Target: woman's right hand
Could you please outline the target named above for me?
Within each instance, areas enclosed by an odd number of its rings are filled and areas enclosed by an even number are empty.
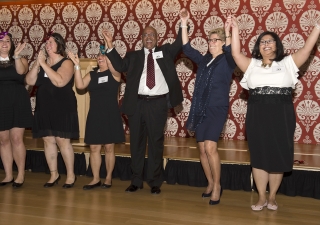
[[[187,24],[187,22],[190,17],[189,13],[184,7],[180,12],[179,14],[180,16],[181,21],[181,25],[186,26]]]
[[[80,63],[80,61],[77,54],[75,54],[70,51],[67,52],[69,58],[72,60],[75,65],[79,65]]]

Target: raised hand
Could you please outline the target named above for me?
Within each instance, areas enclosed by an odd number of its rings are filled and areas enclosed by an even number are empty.
[[[190,17],[189,12],[184,8],[179,12],[181,13],[179,13],[182,25],[187,25],[187,22]]]
[[[24,43],[21,44],[20,42],[16,47],[14,52],[14,56],[16,56],[16,57],[20,55],[21,51],[25,48],[26,45],[25,41]]]
[[[70,51],[67,52],[69,58],[72,60],[75,65],[79,65],[80,63],[80,61],[77,54],[75,54]]]
[[[105,41],[105,45],[110,49],[113,48],[113,42],[112,44],[113,38],[112,33],[108,30],[104,28],[102,31],[102,35],[103,35]]]
[[[231,27],[234,28],[240,28],[238,26],[238,22],[235,16],[229,16],[228,15],[228,19],[230,17],[231,21]]]
[[[224,26],[226,34],[227,33],[229,33],[231,28],[232,24],[231,16],[228,16],[226,21],[225,22]]]
[[[41,66],[46,63],[46,56],[43,50],[40,50],[38,54],[37,60],[40,66]]]

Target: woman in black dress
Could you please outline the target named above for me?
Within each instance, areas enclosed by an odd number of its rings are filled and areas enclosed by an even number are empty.
[[[88,190],[100,186],[103,188],[110,188],[112,184],[112,172],[114,168],[115,162],[114,143],[120,143],[125,141],[123,126],[120,112],[118,104],[118,94],[121,77],[119,72],[115,71],[110,61],[104,54],[104,46],[100,46],[102,51],[97,57],[98,69],[87,74],[82,78],[79,65],[79,58],[71,52],[68,53],[69,58],[75,63],[75,84],[78,89],[83,89],[88,88],[90,95],[90,108],[87,118],[85,136],[85,143],[90,144],[90,163],[93,175],[93,180],[82,188]],[[101,165],[101,154],[100,152],[103,145],[105,153],[105,160],[107,175],[104,183],[101,185],[99,173]]]
[[[32,130],[34,138],[43,138],[46,158],[50,171],[51,176],[48,182],[44,184],[44,187],[51,187],[58,183],[60,176],[58,172],[57,167],[58,146],[62,155],[67,171],[67,177],[63,188],[72,188],[76,180],[74,172],[74,154],[70,139],[79,139],[79,130],[77,108],[77,103],[75,94],[72,88],[74,83],[73,76],[73,65],[72,61],[66,58],[65,47],[65,42],[61,35],[57,33],[49,33],[45,46],[45,53],[41,50],[39,53],[38,58],[33,67],[26,76],[26,81],[28,85],[37,85],[36,106],[34,117],[34,121]]]
[[[2,186],[13,182],[12,186],[17,188],[22,186],[24,180],[26,151],[23,140],[24,130],[32,125],[32,115],[30,99],[29,95],[24,85],[24,75],[28,70],[28,64],[27,60],[19,55],[25,46],[25,43],[21,44],[19,43],[16,48],[13,43],[11,34],[3,31],[0,35],[0,152],[6,176],[0,184]],[[14,160],[18,169],[18,173],[16,179],[14,180],[12,171],[13,161]]]

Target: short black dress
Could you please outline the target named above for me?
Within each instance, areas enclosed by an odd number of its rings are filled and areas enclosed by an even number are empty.
[[[86,123],[85,138],[84,142],[87,144],[99,144],[120,143],[125,142],[124,130],[118,103],[118,94],[120,82],[116,81],[110,71],[106,70],[107,71],[100,72],[94,71],[90,72],[91,79],[88,86],[88,90],[90,94],[90,108],[88,114]]]
[[[37,86],[36,105],[34,116],[34,120],[32,129],[33,137],[38,138],[49,136],[71,139],[79,139],[79,125],[77,109],[77,102],[75,94],[72,88],[74,83],[74,77],[63,87],[55,87],[47,76],[42,68],[41,68],[35,85]],[[63,62],[68,59],[64,58],[60,61],[51,67],[56,72]]]
[[[30,128],[32,125],[32,119],[33,119],[29,94],[26,89],[24,85],[24,75],[19,75],[16,71],[15,67],[14,62],[10,61],[0,61],[0,131],[9,130],[15,127],[22,128]]]

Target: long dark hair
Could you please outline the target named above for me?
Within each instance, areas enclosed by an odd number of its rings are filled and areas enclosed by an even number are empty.
[[[276,43],[276,49],[275,53],[276,55],[274,59],[272,60],[277,62],[282,60],[287,54],[284,53],[284,48],[282,43],[279,37],[276,33],[270,31],[266,31],[262,33],[261,33],[256,42],[252,51],[252,57],[256,59],[262,59],[261,53],[259,48],[261,39],[266,35],[268,35],[272,36],[272,37]]]

